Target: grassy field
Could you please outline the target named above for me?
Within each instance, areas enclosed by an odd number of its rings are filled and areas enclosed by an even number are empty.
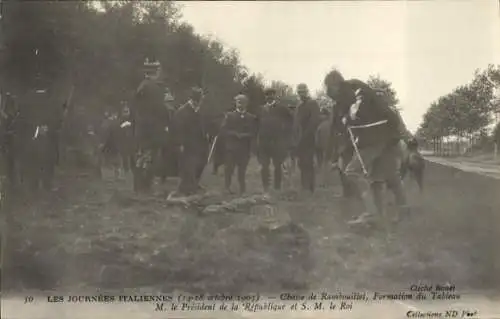
[[[500,251],[497,246],[500,238],[500,186],[497,181],[430,163],[427,170],[426,193],[421,197],[412,182],[407,183],[410,201],[420,208],[387,232],[380,229],[350,229],[345,223],[356,214],[356,207],[333,195],[341,191],[334,175],[328,187],[319,188],[313,196],[302,195],[291,187],[274,195],[272,204],[252,207],[239,212],[201,214],[203,207],[229,199],[227,195],[215,194],[190,207],[173,206],[166,201],[167,194],[175,188],[176,180],[168,181],[166,185],[156,185],[154,194],[139,196],[131,192],[131,180],[114,180],[110,175],[101,180],[84,173],[60,173],[57,191],[30,197],[29,202],[12,210],[7,241],[2,285],[4,293],[19,293],[27,289],[69,291],[102,291],[109,292],[130,291],[169,292],[174,291],[197,292],[276,292],[285,290],[342,289],[364,289],[388,291],[406,288],[416,282],[453,283],[460,290],[490,290],[500,286]],[[261,191],[258,166],[253,162],[248,173],[249,193]],[[222,176],[213,176],[207,170],[202,183],[214,193],[222,189]],[[275,219],[280,227],[273,229],[266,226],[269,218]]]

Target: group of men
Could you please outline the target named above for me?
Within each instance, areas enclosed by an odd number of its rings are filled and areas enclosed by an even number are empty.
[[[178,144],[181,150],[182,157],[181,164],[181,183],[178,191],[185,194],[196,192],[203,167],[209,160],[217,143],[223,143],[223,161],[225,168],[225,187],[227,192],[234,193],[231,187],[233,174],[236,168],[240,193],[244,193],[246,189],[246,183],[245,179],[247,167],[254,149],[261,167],[261,173],[262,185],[265,192],[269,192],[271,181],[271,165],[273,169],[273,189],[278,190],[282,189],[283,177],[283,166],[287,157],[292,156],[298,159],[301,176],[302,185],[305,190],[314,191],[314,177],[315,133],[320,120],[320,110],[318,105],[310,96],[306,85],[302,84],[298,86],[298,93],[301,98],[301,102],[294,113],[288,107],[280,102],[274,89],[265,90],[266,103],[258,108],[256,113],[248,112],[249,97],[241,93],[234,98],[235,108],[226,114],[217,137],[210,148],[203,136],[202,124],[198,128],[192,123],[202,123],[201,118],[195,118],[198,111],[202,92],[196,93],[185,105],[181,107],[174,119],[174,123],[178,126],[174,131],[178,137]]]
[[[271,166],[273,166],[273,188],[278,191],[282,186],[284,161],[289,157],[297,158],[300,171],[302,189],[307,192],[315,192],[315,162],[317,130],[322,118],[319,105],[310,95],[305,83],[297,86],[300,103],[293,111],[281,102],[272,88],[265,91],[266,103],[252,113],[248,112],[249,97],[241,93],[234,98],[235,108],[226,114],[216,135],[209,133],[200,108],[203,104],[204,90],[193,87],[185,104],[167,114],[166,126],[153,125],[154,119],[163,116],[158,110],[165,109],[163,89],[154,78],[157,74],[146,78],[137,91],[138,108],[133,109],[134,137],[136,148],[133,168],[135,185],[151,183],[152,175],[151,168],[152,154],[161,143],[155,140],[168,139],[171,148],[165,152],[173,154],[178,161],[178,173],[180,180],[177,193],[184,196],[201,191],[200,181],[204,168],[213,156],[215,147],[222,143],[226,191],[232,193],[232,177],[236,169],[240,194],[246,191],[246,171],[251,155],[255,152],[260,165],[263,191],[269,191],[271,180]],[[369,216],[384,213],[384,198],[383,191],[386,186],[394,193],[397,205],[404,211],[408,210],[399,170],[402,161],[401,144],[406,128],[400,116],[371,88],[365,83],[356,79],[346,80],[339,71],[333,70],[324,78],[327,95],[336,103],[329,120],[330,131],[329,146],[323,154],[324,161],[330,161],[338,167],[346,196],[359,195]]]
[[[389,105],[383,97],[365,83],[357,79],[345,80],[339,71],[333,70],[325,77],[324,82],[328,96],[337,103],[330,119],[330,149],[325,150],[326,160],[333,162],[339,169],[344,190],[346,196],[359,196],[365,207],[365,217],[385,214],[384,195],[385,186],[394,193],[397,206],[401,214],[409,212],[400,172],[404,154],[406,127],[398,112]],[[262,185],[266,192],[269,188],[270,173],[269,168],[271,162],[274,167],[274,189],[280,189],[282,180],[282,166],[287,156],[291,155],[298,159],[299,168],[301,172],[301,185],[303,190],[313,192],[315,187],[315,138],[321,119],[321,112],[317,102],[310,97],[306,84],[299,84],[296,89],[301,101],[293,114],[277,100],[275,90],[266,90],[266,104],[259,108],[256,116],[249,114],[245,109],[249,99],[245,95],[236,96],[236,110],[227,114],[221,133],[226,139],[226,188],[230,190],[232,173],[235,165],[239,168],[238,174],[241,192],[245,190],[245,170],[250,156],[251,138],[256,136],[258,160],[261,166]]]

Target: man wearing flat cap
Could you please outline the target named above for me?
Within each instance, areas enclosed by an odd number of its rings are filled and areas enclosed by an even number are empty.
[[[315,146],[315,134],[320,121],[320,109],[318,103],[310,97],[307,85],[302,83],[297,86],[297,93],[300,97],[301,101],[295,112],[294,125],[294,139],[295,153],[298,158],[298,162],[301,173],[301,181],[302,189],[314,192],[315,184],[314,162]]]
[[[251,149],[251,143],[256,133],[256,116],[248,112],[247,113],[248,99],[246,95],[240,94],[235,99],[236,109],[228,113],[223,122],[221,132],[225,145],[225,188],[231,194],[231,183],[233,172],[236,167],[238,171],[237,174],[238,178],[240,195],[246,191],[246,181],[245,183],[246,170],[250,159]]]
[[[270,177],[270,165],[272,161],[274,168],[274,189],[277,190],[281,189],[282,179],[282,166],[288,154],[291,144],[293,121],[293,115],[288,108],[277,100],[275,89],[267,89],[265,92],[266,104],[261,106],[258,111],[258,120],[259,126],[257,140],[258,157],[261,165],[261,175],[263,187],[265,192],[269,191]]]
[[[178,193],[185,195],[192,195],[201,189],[199,184],[202,173],[207,161],[208,151],[208,142],[207,135],[204,129],[200,109],[201,104],[203,97],[203,92],[199,87],[195,87],[190,90],[190,97],[188,101],[177,110],[174,116],[173,131],[173,136],[174,142],[179,151],[180,181],[178,188]]]

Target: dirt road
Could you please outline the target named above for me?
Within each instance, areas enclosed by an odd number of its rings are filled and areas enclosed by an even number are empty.
[[[469,161],[462,159],[444,158],[429,156],[425,157],[428,161],[446,166],[450,166],[466,172],[476,173],[482,175],[497,179],[500,179],[500,165],[496,164],[491,164],[474,161]]]
[[[30,203],[13,210],[3,282],[2,318],[53,318],[78,318],[76,312],[81,310],[82,318],[114,318],[126,311],[125,305],[79,305],[49,304],[40,297],[41,291],[57,290],[59,295],[104,293],[120,294],[224,292],[235,295],[258,291],[267,294],[278,294],[284,291],[341,291],[347,293],[359,291],[392,293],[406,291],[414,284],[453,284],[462,297],[455,306],[448,301],[361,303],[354,305],[352,311],[333,313],[294,312],[286,318],[366,318],[368,313],[384,314],[383,318],[405,318],[407,311],[428,311],[453,307],[461,310],[475,306],[479,314],[471,318],[483,318],[500,313],[499,305],[488,299],[500,286],[500,255],[497,242],[500,238],[500,185],[498,180],[434,163],[428,163],[425,192],[421,197],[411,181],[407,186],[410,200],[418,209],[387,231],[380,229],[350,229],[345,222],[355,215],[356,208],[333,195],[340,190],[335,179],[329,187],[318,189],[314,196],[302,196],[292,189],[274,195],[271,217],[286,215],[289,223],[274,231],[264,228],[262,210],[252,208],[241,212],[201,215],[199,207],[186,208],[169,205],[165,199],[167,193],[175,187],[175,181],[156,186],[155,195],[138,197],[130,191],[130,180],[97,179],[83,174],[65,173],[59,177],[60,190],[47,195],[31,198]],[[143,304],[129,304],[134,318],[168,318]],[[258,169],[254,162],[249,173],[249,189],[254,192],[260,191]],[[212,189],[222,189],[222,178],[207,172],[203,181]],[[37,296],[37,306],[20,306],[21,298],[29,294]],[[215,195],[198,206],[230,199],[224,195]],[[175,317],[189,316],[200,318],[203,312],[176,313]],[[251,317],[252,313],[233,313],[241,317]],[[263,313],[253,313],[253,317],[264,317]]]

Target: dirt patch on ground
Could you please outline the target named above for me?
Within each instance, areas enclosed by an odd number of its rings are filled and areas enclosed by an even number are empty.
[[[420,208],[387,232],[381,229],[350,229],[345,223],[356,213],[351,205],[333,195],[339,192],[338,182],[319,190],[312,196],[304,196],[290,189],[274,195],[274,202],[268,205],[257,205],[242,212],[228,212],[217,214],[200,214],[200,207],[178,207],[167,204],[166,195],[175,188],[175,180],[155,187],[155,193],[149,196],[136,196],[131,191],[131,180],[98,180],[86,175],[63,174],[59,180],[61,186],[58,191],[36,198],[12,211],[5,262],[3,290],[20,292],[24,289],[71,291],[83,290],[122,291],[128,288],[167,292],[178,290],[193,292],[276,292],[284,290],[337,289],[359,288],[377,290],[408,288],[409,284],[418,282],[453,283],[461,290],[474,289],[484,290],[499,286],[499,253],[496,246],[500,237],[498,212],[500,207],[499,186],[498,181],[429,163],[427,172],[426,193],[421,197],[412,183],[408,186],[411,202]],[[249,188],[252,193],[260,190],[258,170],[254,163],[249,173]],[[221,189],[222,177],[206,174],[204,181],[212,189]],[[229,199],[219,194],[206,201],[202,206]],[[268,227],[269,216],[283,220],[276,226]]]

